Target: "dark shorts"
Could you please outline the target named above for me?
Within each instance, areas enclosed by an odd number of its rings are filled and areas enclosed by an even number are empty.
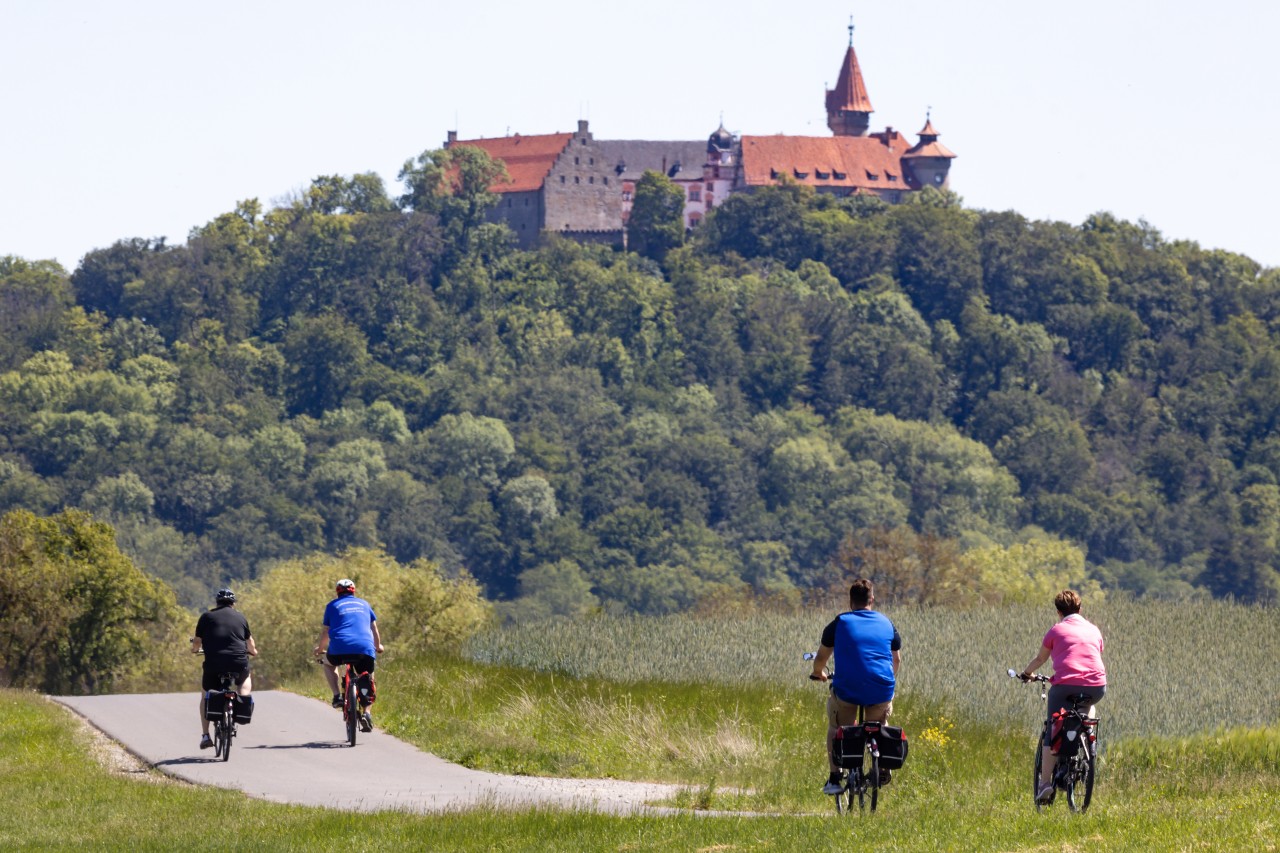
[[[202,690],[218,690],[221,686],[221,674],[228,671],[233,674],[236,687],[241,687],[250,674],[250,670],[247,664],[242,667],[230,668],[223,666],[211,668],[205,665],[202,675]]]
[[[1052,714],[1061,708],[1071,706],[1066,697],[1082,693],[1088,693],[1091,697],[1090,703],[1095,705],[1104,698],[1106,686],[1085,687],[1076,685],[1058,684],[1051,687],[1048,693],[1046,704],[1047,718],[1043,743],[1046,747],[1051,745]]]
[[[371,673],[375,670],[376,664],[375,658],[369,655],[357,654],[327,654],[326,657],[330,664],[334,666],[340,666],[349,663],[354,665],[357,673],[367,672]]]

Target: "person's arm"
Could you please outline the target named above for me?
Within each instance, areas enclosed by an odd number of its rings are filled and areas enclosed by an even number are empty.
[[[328,626],[324,626],[321,631],[317,639],[313,652],[316,657],[320,657],[327,649],[329,641],[329,630]]]
[[[256,647],[256,643],[253,637],[251,636],[246,639],[246,650],[249,656],[257,656],[258,652]]]
[[[376,620],[371,623],[372,634],[375,648],[378,653],[382,653],[384,649],[380,636],[380,632]]]
[[[892,668],[895,679],[897,679],[901,663],[901,651],[895,648],[892,652]]]
[[[813,669],[810,677],[815,680],[823,681],[827,681],[828,677],[825,669],[827,662],[833,653],[834,647],[820,646],[813,660]]]
[[[195,636],[191,638],[192,650],[193,653],[199,653],[202,649],[202,638],[199,636]]]
[[[1021,672],[1020,677],[1025,681],[1042,665],[1049,659],[1051,652],[1047,646],[1042,646],[1038,653]]]

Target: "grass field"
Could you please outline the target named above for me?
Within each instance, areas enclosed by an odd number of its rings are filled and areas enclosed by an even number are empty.
[[[1276,612],[1241,608],[1116,604],[1092,614],[1108,630],[1108,664],[1124,676],[1106,702],[1122,723],[1107,716],[1107,743],[1094,805],[1086,815],[1036,813],[1030,803],[1032,731],[1041,712],[1037,692],[998,674],[1029,659],[1044,628],[1042,612],[893,613],[908,643],[904,687],[894,718],[911,736],[911,755],[873,815],[837,818],[821,793],[821,687],[804,680],[800,654],[816,637],[821,619],[706,620],[681,619],[596,622],[489,634],[472,648],[473,659],[397,660],[390,655],[380,669],[378,723],[393,733],[469,766],[508,772],[676,781],[690,786],[680,805],[752,811],[756,816],[618,817],[555,811],[356,815],[254,801],[232,792],[140,783],[98,766],[70,714],[30,693],[0,692],[0,791],[9,807],[0,814],[0,849],[39,849],[526,850],[843,850],[853,846],[891,850],[1269,850],[1280,833],[1280,732],[1274,719]],[[1200,695],[1186,661],[1213,660],[1208,683],[1235,690],[1248,725],[1226,728],[1223,714],[1202,713],[1217,700]],[[1167,623],[1185,624],[1191,615],[1214,620],[1214,630],[1188,630],[1184,639],[1171,643]],[[1249,679],[1214,681],[1230,653]],[[1153,696],[1186,695],[1174,710],[1146,713]],[[321,695],[318,679],[294,688]],[[967,627],[972,632],[967,643],[953,637]]]

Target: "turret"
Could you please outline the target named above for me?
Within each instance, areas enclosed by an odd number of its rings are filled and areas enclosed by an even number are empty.
[[[734,138],[732,134],[726,130],[722,119],[718,129],[709,136],[707,147],[707,164],[714,164],[727,165],[733,163],[733,154]]]
[[[829,127],[836,136],[865,136],[870,124],[870,115],[873,111],[853,46],[853,24],[849,25],[849,44],[835,88],[826,92],[826,105]]]
[[[948,185],[949,171],[951,160],[957,156],[936,140],[940,135],[934,128],[927,114],[926,124],[919,134],[919,142],[902,155],[903,162],[910,170],[918,188],[929,186],[945,189]]]

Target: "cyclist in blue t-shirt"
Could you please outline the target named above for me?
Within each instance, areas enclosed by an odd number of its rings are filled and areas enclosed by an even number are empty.
[[[376,654],[384,651],[375,614],[368,602],[355,596],[355,582],[345,578],[338,581],[335,586],[336,597],[325,608],[322,628],[314,650],[317,657],[325,655],[329,665],[323,667],[326,680],[333,695],[332,703],[335,708],[342,708],[343,700],[339,687],[339,668],[349,662],[355,664],[356,672],[368,672],[372,678],[376,663]]]
[[[834,653],[836,666],[827,703],[828,726],[826,743],[831,773],[823,791],[834,794],[842,788],[842,773],[832,757],[832,742],[839,727],[856,724],[859,706],[865,706],[865,721],[886,722],[891,711],[901,657],[901,637],[891,620],[873,609],[875,601],[873,581],[859,577],[850,588],[850,611],[838,615],[823,631],[818,652],[813,661],[812,680],[828,681],[825,666]],[[889,774],[887,770],[881,770],[881,784],[887,783]]]

